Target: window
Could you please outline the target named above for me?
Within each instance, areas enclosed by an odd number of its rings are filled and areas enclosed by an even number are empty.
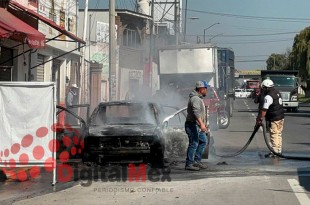
[[[136,47],[140,47],[141,43],[140,41],[140,37],[138,31],[134,29],[128,28],[127,27],[124,31],[123,36],[123,46],[133,47],[138,48]]]

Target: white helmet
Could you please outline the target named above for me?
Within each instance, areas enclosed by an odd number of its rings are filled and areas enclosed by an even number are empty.
[[[264,88],[264,87],[269,88],[274,87],[274,85],[273,81],[269,79],[265,79],[261,84],[261,87]]]

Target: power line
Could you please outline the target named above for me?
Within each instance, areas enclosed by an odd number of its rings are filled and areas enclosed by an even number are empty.
[[[258,41],[248,41],[232,42],[217,42],[220,44],[257,44],[270,43],[283,42],[287,41],[291,41],[294,39],[282,39],[280,40],[274,40]]]
[[[254,57],[261,57],[270,56],[268,55],[248,55],[240,56],[236,55],[235,57],[237,58],[241,58]]]
[[[226,24],[225,27],[230,27],[234,29],[235,28],[239,30],[254,31],[268,31],[273,32],[271,31],[276,32],[283,32],[287,30],[287,28],[284,28],[280,29],[282,28],[275,29],[274,27],[272,28],[268,27],[270,28],[264,27],[256,27],[242,26],[238,25],[238,26],[230,24]],[[223,25],[226,23],[222,23]]]
[[[253,34],[233,34],[229,35],[231,34],[226,35],[224,34],[218,37],[246,37],[263,36],[272,36],[279,35],[296,34],[300,32],[279,32],[277,33],[269,33]],[[197,35],[191,34],[186,36],[199,36],[203,37],[204,35]],[[211,34],[209,34],[211,35],[205,35],[210,37],[215,36]]]
[[[235,14],[222,13],[206,11],[199,10],[187,9],[189,11],[199,13],[214,15],[221,16],[238,18],[254,20],[260,20],[271,21],[288,22],[309,22],[310,20],[310,19],[306,18],[296,18],[278,17],[258,16],[237,15]]]
[[[240,61],[237,60],[234,62],[238,63],[242,63],[255,62],[266,62],[265,58],[264,60],[262,59],[254,59],[252,60],[238,60]]]

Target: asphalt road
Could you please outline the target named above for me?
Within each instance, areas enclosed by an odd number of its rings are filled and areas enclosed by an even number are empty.
[[[122,176],[113,176],[102,183],[100,175],[97,182],[87,177],[82,181],[59,183],[54,187],[50,185],[52,178],[51,173],[44,173],[37,179],[30,180],[22,183],[9,180],[0,183],[0,204],[79,204],[191,204],[229,204],[244,205],[253,204],[276,205],[310,205],[310,161],[303,161],[282,159],[264,158],[263,155],[269,152],[263,139],[262,130],[258,132],[247,150],[237,157],[229,158],[218,157],[217,155],[225,155],[234,153],[240,149],[249,138],[254,128],[257,106],[249,99],[236,99],[235,108],[229,129],[213,132],[215,152],[205,162],[209,165],[208,169],[197,172],[184,171],[184,159],[172,159],[170,163],[169,182],[153,182],[148,179],[144,182],[122,182]],[[309,136],[310,122],[310,106],[301,106],[299,113],[285,113],[285,128],[283,134],[283,154],[293,156],[310,156],[310,140]],[[114,165],[107,167],[99,168],[102,174],[102,169],[110,171],[121,170],[120,166]],[[79,174],[83,170],[88,168],[80,165],[77,169]]]

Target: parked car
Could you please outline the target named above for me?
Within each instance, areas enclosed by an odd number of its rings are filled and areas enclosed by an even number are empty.
[[[235,89],[235,97],[238,98],[249,98],[251,95],[252,90],[248,89]]]
[[[101,103],[96,107],[91,116],[86,130],[84,136],[84,144],[83,162],[93,162],[101,164],[108,162],[135,162],[137,163],[145,161],[155,163],[162,163],[164,156],[165,143],[161,126],[160,115],[160,109],[158,105],[154,103],[123,101],[119,101],[115,102],[107,102]]]
[[[218,128],[222,129],[226,129],[229,126],[230,122],[230,116],[228,112],[226,110],[225,100],[221,98],[216,88],[212,87],[209,87],[208,90],[206,97],[204,98],[203,99],[205,105],[208,109],[208,113],[210,123],[210,127],[212,131],[218,130]],[[188,96],[190,92],[191,92],[192,88],[186,88],[188,89],[183,89],[179,90],[179,93],[183,96],[187,103],[189,96]]]

